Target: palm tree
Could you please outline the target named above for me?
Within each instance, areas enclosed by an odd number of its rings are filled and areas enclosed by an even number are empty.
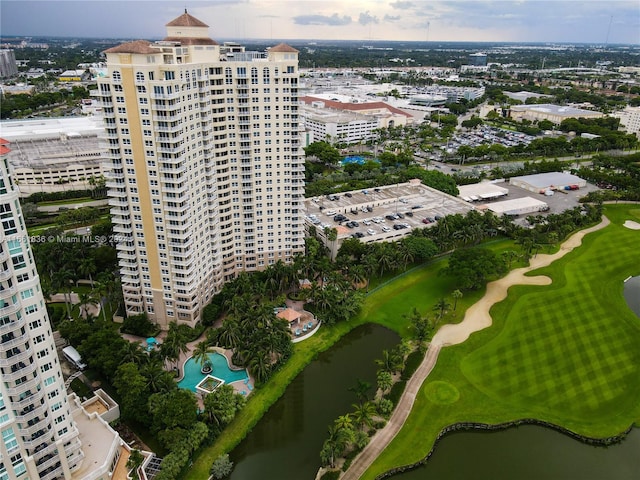
[[[85,274],[89,278],[92,290],[94,287],[94,283],[92,275],[96,273],[97,268],[94,261],[88,257],[84,257],[81,261],[78,267],[78,271],[81,275],[85,276]]]
[[[370,383],[361,379],[357,379],[357,384],[353,387],[351,387],[347,390],[354,392],[358,401],[360,404],[365,403],[368,399],[369,391],[371,387]]]
[[[68,320],[72,318],[71,309],[71,288],[69,282],[72,282],[73,274],[70,270],[62,269],[54,273],[52,279],[52,288],[59,291],[62,290],[67,311]]]
[[[139,344],[135,342],[127,342],[124,346],[122,352],[122,357],[120,363],[121,364],[130,362],[139,365],[143,363],[143,359],[145,358],[145,354],[142,350]]]
[[[353,419],[356,426],[360,428],[369,427],[373,426],[373,419],[376,414],[376,410],[375,406],[372,402],[368,401],[366,402],[352,405],[354,409],[353,415]]]
[[[270,371],[271,367],[267,351],[262,350],[254,353],[250,359],[248,366],[255,379],[257,383],[263,383],[268,378]]]
[[[463,293],[459,290],[457,289],[453,291],[451,295],[454,300],[454,308],[453,306],[454,312],[456,309],[458,300],[463,297]]]
[[[328,465],[333,469],[335,466],[335,459],[343,453],[346,447],[352,438],[352,433],[344,429],[338,429],[332,424],[328,429],[329,436],[324,443],[320,454],[323,464]]]
[[[87,305],[98,305],[98,300],[94,297],[92,293],[82,292],[78,295],[81,315],[84,318],[86,318],[88,312]]]
[[[224,321],[218,339],[219,343],[226,348],[234,349],[239,345],[240,339],[240,329],[239,322],[233,317],[227,317]]]
[[[446,311],[450,306],[450,304],[442,297],[434,306],[434,310],[438,312],[438,320],[442,319]]]
[[[197,344],[192,352],[192,358],[196,363],[200,365],[201,369],[204,369],[205,365],[210,362],[209,357],[209,347],[207,341],[202,341]]]
[[[337,429],[342,429],[353,430],[353,422],[352,417],[348,414],[340,416],[335,420],[334,425]]]

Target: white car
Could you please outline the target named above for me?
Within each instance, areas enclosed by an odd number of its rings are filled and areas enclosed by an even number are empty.
[[[336,211],[334,210],[325,210],[323,213],[328,216],[332,216],[336,214]]]
[[[385,225],[386,226],[382,226],[381,228],[383,232],[388,232],[390,231],[390,227],[389,227]]]
[[[375,233],[376,232],[372,229],[368,229],[367,232],[370,235],[374,235]]]
[[[372,224],[371,220],[367,219],[366,219],[362,222],[363,224],[368,226]]]

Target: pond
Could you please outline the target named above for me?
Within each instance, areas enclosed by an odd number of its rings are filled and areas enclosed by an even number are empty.
[[[314,479],[320,464],[319,454],[326,436],[327,428],[339,416],[352,410],[351,405],[357,401],[355,395],[350,389],[361,379],[375,385],[375,373],[378,367],[373,360],[380,358],[382,350],[391,348],[399,342],[397,334],[383,327],[375,325],[367,325],[357,328],[345,336],[329,350],[321,354],[301,372],[287,388],[284,394],[270,409],[245,439],[230,455],[235,467],[230,480],[268,479],[289,480]]]
[[[635,276],[637,277],[632,277],[625,281],[624,286],[624,296],[627,303],[630,309],[640,318],[640,276]]]
[[[622,443],[608,447],[599,447],[587,445],[568,436],[542,426],[527,425],[500,431],[488,432],[472,431],[451,433],[442,439],[427,464],[414,470],[390,477],[394,480],[473,480],[480,479],[503,480],[578,479],[583,480],[628,480],[640,478],[640,429],[633,429]]]

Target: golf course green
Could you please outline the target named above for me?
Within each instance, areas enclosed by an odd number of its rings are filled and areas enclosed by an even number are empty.
[[[608,227],[584,236],[582,245],[548,266],[534,271],[529,275],[546,275],[552,279],[551,285],[517,285],[510,288],[507,298],[490,309],[493,326],[473,334],[465,343],[441,349],[436,366],[422,386],[411,413],[401,431],[361,478],[372,479],[389,470],[421,461],[428,454],[441,431],[451,425],[465,422],[499,424],[528,419],[549,423],[587,438],[606,439],[622,434],[640,420],[640,320],[628,307],[623,296],[623,282],[628,276],[640,274],[640,232],[622,226],[626,220],[640,221],[640,208],[636,205],[607,205],[604,214],[612,221]]]

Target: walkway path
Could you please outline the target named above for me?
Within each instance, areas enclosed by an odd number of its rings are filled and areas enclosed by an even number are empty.
[[[530,277],[524,276],[527,272],[547,266],[580,245],[583,237],[587,234],[605,227],[611,222],[604,216],[602,222],[593,227],[577,232],[564,242],[556,254],[539,254],[530,260],[529,266],[513,270],[503,278],[489,283],[485,295],[467,310],[463,321],[457,324],[447,324],[440,328],[432,340],[423,361],[409,381],[388,423],[372,437],[371,441],[354,460],[347,471],[341,476],[341,480],[358,480],[400,431],[409,415],[419,389],[434,367],[441,347],[462,343],[473,333],[488,327],[493,323],[488,311],[492,306],[506,298],[509,287],[516,284],[539,285],[549,285],[551,281],[550,277],[542,276]]]
[[[79,296],[76,292],[71,292],[70,299],[72,306],[80,305],[82,315],[85,319],[87,313],[97,318],[101,311],[100,304],[95,304],[89,303],[84,306],[80,304]],[[51,303],[62,303],[66,302],[64,293],[57,293],[53,294],[49,297]]]

